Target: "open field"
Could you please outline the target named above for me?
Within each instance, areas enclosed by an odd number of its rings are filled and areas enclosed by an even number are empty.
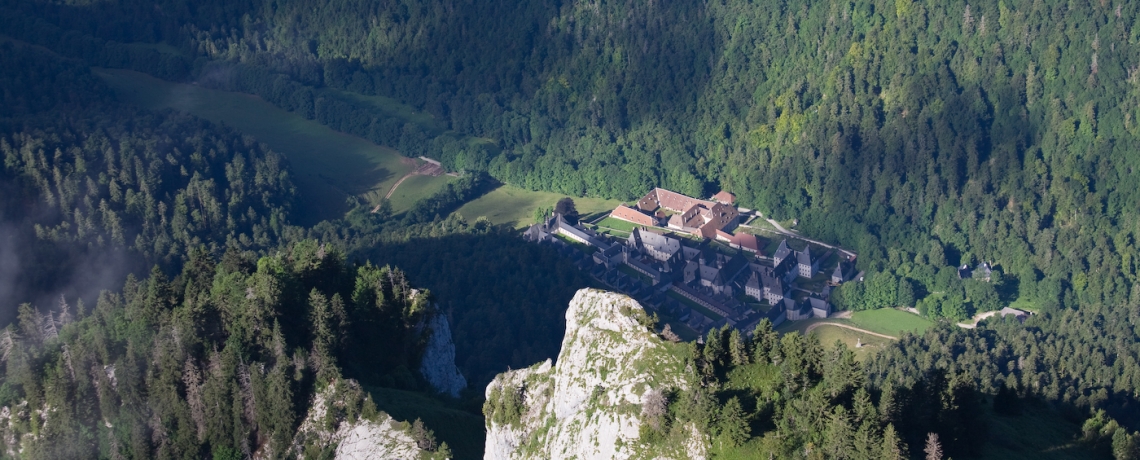
[[[630,222],[611,217],[607,217],[596,224],[599,227],[603,227],[624,232],[631,232],[637,226]]]
[[[413,175],[404,180],[394,192],[389,199],[392,205],[393,212],[397,213],[405,211],[409,209],[417,202],[422,199],[426,198],[443,189],[446,184],[455,180],[455,177],[446,175],[435,176],[417,175]]]
[[[456,211],[470,221],[482,216],[487,217],[493,224],[508,224],[518,228],[525,227],[533,223],[534,210],[540,207],[553,207],[555,203],[566,195],[549,192],[524,190],[513,186],[503,185],[477,199],[467,203]],[[583,216],[614,209],[621,201],[595,198],[573,198],[579,213]]]
[[[898,337],[904,332],[911,332],[920,334],[926,330],[932,323],[927,319],[909,312],[887,308],[855,312],[850,320],[851,324],[857,327],[882,334]]]
[[[325,88],[321,90],[341,97],[368,104],[380,109],[388,115],[416,124],[432,132],[437,135],[445,131],[445,124],[426,112],[418,112],[411,106],[401,103],[397,100],[382,96],[366,95],[344,90],[329,88]]]
[[[832,325],[822,324],[811,331],[811,334],[815,334],[819,338],[821,343],[826,347],[830,347],[837,341],[844,343],[848,348],[854,352],[857,358],[861,360],[882,349],[891,342],[890,340],[853,330]]]
[[[346,198],[378,191],[383,194],[402,176],[415,168],[415,162],[386,147],[379,146],[364,139],[339,132],[294,113],[285,111],[257,97],[245,94],[206,89],[196,85],[172,83],[128,70],[94,69],[95,74],[103,79],[124,99],[146,108],[154,109],[171,108],[227,125],[254,137],[288,158],[301,195],[298,223],[312,223],[324,219],[340,218],[347,209]],[[398,189],[409,196],[426,194],[405,183]],[[429,181],[414,182],[427,188],[439,186]]]
[[[1019,297],[1019,298],[1007,305],[1011,308],[1027,311],[1034,312],[1039,312],[1037,305],[1031,301],[1027,299]]]

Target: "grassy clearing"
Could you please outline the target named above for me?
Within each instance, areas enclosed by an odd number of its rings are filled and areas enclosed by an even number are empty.
[[[486,216],[493,224],[508,224],[518,228],[526,227],[532,223],[535,209],[542,207],[553,207],[555,203],[566,195],[548,192],[530,191],[511,186],[504,185],[466,204],[456,211],[471,221],[481,216]],[[573,198],[580,215],[586,215],[612,209],[618,205],[621,201],[593,198]]]
[[[127,43],[123,45],[128,48],[145,49],[150,49],[158,51],[165,54],[176,55],[183,55],[183,52],[177,48],[165,43],[146,43],[137,42],[133,43]]]
[[[277,107],[255,96],[203,88],[196,85],[172,83],[129,70],[93,69],[95,74],[105,80],[123,99],[149,109],[170,108],[228,125],[254,137],[288,158],[301,196],[298,223],[314,223],[320,220],[340,217],[347,209],[346,198],[374,191],[385,193],[401,176],[415,168],[414,162],[391,149],[374,144],[362,138],[345,134]]]
[[[329,88],[322,90],[338,96],[371,105],[383,111],[388,115],[416,124],[438,135],[445,131],[445,124],[426,112],[418,112],[411,106],[401,103],[397,100],[381,96],[373,96],[342,90]]]
[[[389,199],[391,203],[393,211],[397,213],[405,211],[409,209],[417,202],[422,199],[430,197],[435,193],[441,190],[449,183],[457,179],[452,176],[443,175],[434,177],[421,175],[416,175],[407,178],[404,182],[403,181]],[[388,191],[385,191],[379,195],[382,197]]]
[[[856,359],[862,360],[887,346],[891,341],[883,338],[836,326],[828,325],[821,325],[810,332],[816,335],[824,346],[830,347],[837,341],[841,342],[855,353]]]
[[[1019,297],[1019,298],[1009,304],[1009,307],[1012,308],[1027,311],[1035,312],[1039,312],[1037,305],[1031,301],[1027,299]]]
[[[611,217],[607,217],[596,224],[597,226],[624,232],[631,232],[637,225],[627,221]]]
[[[367,387],[366,389],[372,396],[378,408],[399,420],[411,423],[417,418],[422,419],[425,425],[434,431],[438,440],[447,443],[457,459],[477,459],[483,457],[485,438],[484,418],[473,413],[457,409],[454,405],[420,393],[379,387]]]
[[[886,308],[882,309],[854,312],[850,322],[856,327],[883,334],[898,337],[905,332],[909,332],[921,334],[933,323],[922,317],[905,311]]]
[[[774,330],[782,334],[786,334],[792,332],[797,332],[802,334],[806,334],[807,328],[813,324],[825,322],[847,323],[848,320],[831,318],[831,319],[812,318],[810,319],[795,321],[785,321]]]

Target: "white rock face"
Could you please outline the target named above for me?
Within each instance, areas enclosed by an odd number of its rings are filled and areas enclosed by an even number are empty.
[[[398,459],[417,459],[420,455],[420,450],[412,437],[394,424],[398,422],[385,414],[380,422],[365,422],[342,427],[337,432],[343,435],[334,455],[337,460]]]
[[[467,387],[467,381],[457,368],[455,364],[455,349],[448,321],[442,314],[437,313],[428,321],[429,338],[421,361],[420,372],[435,390],[453,397],[458,397],[460,391]]]
[[[331,384],[323,391],[315,395],[309,410],[294,438],[292,450],[296,456],[303,457],[303,444],[314,444],[321,446],[337,445],[334,457],[338,460],[379,459],[419,459],[422,451],[409,433],[409,425],[395,420],[383,412],[373,420],[360,419],[352,422],[341,420],[334,422],[332,431],[327,428],[326,418],[330,416],[329,409],[336,407],[343,407],[345,403],[343,399],[345,393],[361,391],[358,384],[350,379],[341,382],[341,389]],[[275,457],[272,453],[262,451],[263,457]]]
[[[556,366],[548,361],[530,368],[502,373],[487,387],[487,397],[492,408],[503,392],[522,392],[519,420],[505,420],[494,408],[487,418],[486,459],[540,458],[614,459],[660,457],[677,458],[703,458],[707,456],[707,442],[698,431],[678,449],[662,453],[661,446],[647,446],[640,442],[639,435],[643,399],[651,389],[687,388],[685,360],[677,351],[680,346],[664,342],[634,318],[645,313],[640,305],[627,296],[584,288],[576,294],[568,310],[566,332]]]

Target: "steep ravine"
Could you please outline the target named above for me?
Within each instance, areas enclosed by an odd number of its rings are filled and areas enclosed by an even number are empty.
[[[505,372],[497,376],[487,387],[485,412],[487,420],[485,459],[561,458],[706,458],[708,443],[705,436],[693,430],[687,440],[669,445],[653,445],[641,441],[640,430],[644,403],[650,392],[686,389],[693,384],[694,369],[687,368],[683,345],[666,343],[642,323],[646,314],[639,304],[627,296],[584,288],[575,295],[566,314],[566,333],[555,365],[549,360],[529,368]]]

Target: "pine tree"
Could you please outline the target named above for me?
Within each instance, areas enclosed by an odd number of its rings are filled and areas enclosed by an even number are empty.
[[[942,449],[939,440],[939,436],[935,433],[928,433],[926,440],[924,451],[926,455],[925,460],[942,460]]]
[[[878,458],[885,460],[902,460],[908,457],[903,453],[907,451],[907,447],[900,438],[895,429],[893,424],[888,423],[883,433],[883,441],[880,449]]]
[[[734,396],[727,401],[719,414],[717,422],[717,429],[721,441],[732,447],[738,446],[749,438],[750,432],[747,417],[738,398]]]
[[[1140,457],[1140,446],[1137,441],[1140,434],[1129,434],[1125,428],[1119,426],[1115,431],[1112,437],[1112,451],[1115,460],[1134,460]]]
[[[706,363],[717,369],[724,362],[725,350],[723,337],[721,329],[711,328],[707,335],[703,351],[703,357]]]
[[[893,383],[888,381],[882,391],[878,408],[881,423],[891,424],[901,422],[899,395]]]
[[[729,347],[729,355],[733,366],[738,366],[750,363],[750,358],[746,343],[745,343],[737,329],[733,328],[729,333],[728,343]]]
[[[898,305],[911,307],[915,305],[915,295],[913,286],[910,280],[905,277],[900,277],[899,282],[897,298]]]
[[[760,321],[754,330],[752,340],[753,358],[755,362],[768,363],[772,362],[773,352],[778,345],[778,335],[773,329],[771,322],[766,318]]]
[[[865,388],[861,387],[855,392],[852,404],[852,408],[854,412],[854,423],[861,424],[869,422],[875,423],[879,422],[878,412],[871,400],[869,392]]]
[[[840,459],[850,458],[853,448],[852,438],[854,433],[853,432],[847,411],[841,406],[834,407],[827,423],[827,427],[824,439],[824,451],[827,458]]]

